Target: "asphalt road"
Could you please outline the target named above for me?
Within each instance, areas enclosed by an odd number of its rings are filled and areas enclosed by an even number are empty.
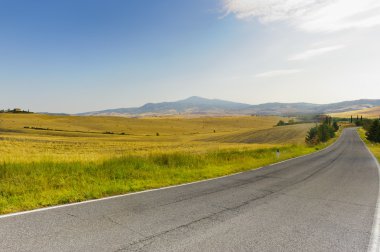
[[[371,155],[362,143],[354,129],[347,129],[332,147],[315,154],[260,169],[218,179],[182,186],[130,195],[98,201],[12,216],[0,216],[0,251],[219,251],[367,251],[370,241],[379,189],[378,168]]]

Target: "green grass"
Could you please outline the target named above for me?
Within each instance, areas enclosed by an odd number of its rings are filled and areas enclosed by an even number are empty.
[[[189,182],[226,175],[267,165],[275,162],[310,153],[327,145],[308,147],[303,142],[309,125],[296,125],[280,127],[273,127],[280,117],[256,117],[190,118],[155,118],[135,119],[131,118],[51,116],[34,114],[22,115],[0,114],[0,214],[8,213],[67,203],[75,202]],[[118,133],[125,131],[126,135],[102,134],[107,131]],[[33,130],[24,126],[42,128],[55,130]],[[275,152],[278,147],[281,151],[281,156],[277,160]]]
[[[272,148],[252,150],[229,150],[209,152],[202,154],[181,153],[155,154],[144,156],[127,156],[111,159],[100,163],[92,162],[63,162],[45,161],[29,163],[0,163],[0,214],[48,206],[92,199],[119,194],[172,185],[216,177],[259,167],[283,160],[313,152],[315,148],[295,146],[288,147],[280,147],[281,157],[277,159],[275,153],[276,148]]]
[[[365,134],[365,130],[361,128],[358,131],[360,136],[366,144],[367,146],[374,155],[378,160],[380,163],[380,144],[378,143],[373,143],[367,140]]]

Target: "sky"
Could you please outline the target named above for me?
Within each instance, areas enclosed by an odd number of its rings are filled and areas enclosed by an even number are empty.
[[[380,1],[375,0],[169,0],[7,0],[0,0],[0,109],[19,107],[33,111],[74,113],[115,108],[140,106],[148,102],[174,101],[193,96],[222,99],[253,104],[269,102],[301,102],[326,103],[365,98],[380,99]]]

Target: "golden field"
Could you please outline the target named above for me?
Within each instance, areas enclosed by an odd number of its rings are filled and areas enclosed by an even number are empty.
[[[287,121],[287,118],[246,116],[242,117],[211,117],[189,118],[172,117],[154,118],[92,117],[39,115],[40,114],[0,114],[0,213],[5,213],[53,205],[73,202],[182,183],[224,175],[255,168],[275,162],[312,152],[324,146],[308,147],[303,143],[307,130],[313,125],[303,124],[278,127],[273,126],[281,119]],[[282,151],[278,160],[275,153],[278,148]]]
[[[359,117],[363,116],[363,118],[370,118],[368,119],[380,118],[380,107],[374,107],[366,109],[352,111],[337,113],[332,113],[331,116],[333,117],[346,118],[350,118],[352,115],[355,119],[358,115]]]

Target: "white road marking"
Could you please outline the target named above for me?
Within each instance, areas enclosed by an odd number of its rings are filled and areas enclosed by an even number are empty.
[[[379,247],[380,239],[380,184],[378,194],[376,206],[374,220],[373,219],[372,231],[369,245],[368,250],[368,252],[379,252],[380,250],[380,245]],[[372,157],[377,166],[378,170],[379,182],[380,180],[380,167],[379,163],[377,159],[369,149],[362,139],[360,138],[368,151]]]

